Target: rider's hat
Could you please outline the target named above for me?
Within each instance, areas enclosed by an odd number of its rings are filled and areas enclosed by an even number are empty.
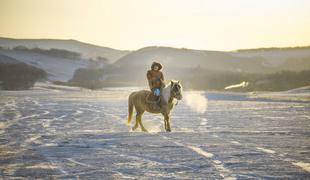
[[[153,62],[151,66],[151,69],[154,69],[154,66],[158,66],[159,69],[157,70],[161,70],[162,68],[162,64],[158,62]]]

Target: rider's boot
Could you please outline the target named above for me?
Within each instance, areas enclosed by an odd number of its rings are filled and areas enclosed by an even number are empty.
[[[160,96],[159,96],[157,97],[156,98],[156,102],[155,106],[156,110],[160,110],[161,108],[161,103]]]

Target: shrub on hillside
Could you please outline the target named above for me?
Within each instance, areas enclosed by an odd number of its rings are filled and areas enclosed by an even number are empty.
[[[37,80],[45,79],[47,75],[45,71],[36,67],[28,65],[24,63],[14,63],[10,64],[0,64],[0,76],[1,88],[7,90],[23,90],[31,88]]]
[[[17,46],[12,49],[16,50],[27,51],[36,53],[43,54],[56,57],[71,59],[79,59],[81,58],[81,54],[77,52],[70,51],[62,49],[53,49],[55,48],[49,49],[33,48],[31,49],[24,46]]]
[[[101,79],[102,79],[103,73],[103,69],[95,69],[85,68],[81,68],[76,70],[73,77],[68,84],[91,89],[98,89],[103,87],[103,83]]]

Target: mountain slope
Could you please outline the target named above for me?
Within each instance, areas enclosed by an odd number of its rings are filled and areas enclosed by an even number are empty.
[[[31,48],[52,49],[50,48],[58,49],[62,49],[81,53],[83,58],[90,58],[95,59],[99,56],[107,58],[111,63],[115,62],[116,60],[130,52],[128,51],[123,51],[105,47],[95,45],[77,41],[75,40],[68,40],[46,39],[22,39],[2,38],[0,36],[0,46],[6,48],[13,48],[19,46],[24,46],[31,49]]]
[[[255,72],[262,71],[262,69],[266,70],[266,67],[263,66],[264,59],[259,57],[252,57],[248,58],[232,56],[230,53],[217,51],[206,51],[186,49],[180,49],[168,47],[146,47],[131,53],[119,59],[115,64],[121,67],[148,68],[153,61],[158,61],[162,63],[168,69],[196,68],[198,67],[206,69],[218,70],[225,71],[234,71]]]
[[[5,60],[11,62],[15,61],[11,59],[13,59],[17,60],[35,67],[42,69],[48,73],[48,79],[53,80],[58,80],[65,81],[70,80],[73,76],[75,70],[79,68],[86,67],[88,66],[88,61],[84,60],[75,60],[56,57],[41,54],[30,52],[23,51],[9,50],[0,50],[0,54],[4,57],[10,57]]]
[[[13,58],[0,54],[0,90],[23,90],[31,88],[34,85],[36,81],[41,80],[45,80],[47,75],[47,73],[43,70],[34,66],[21,62]]]
[[[8,56],[1,54],[0,55],[0,64],[16,64],[21,62],[17,60]]]
[[[180,49],[168,47],[158,47],[154,46],[152,47],[146,47],[130,53],[119,59],[115,64],[121,67],[144,68],[149,68],[150,64],[154,61],[162,62],[167,69],[184,68],[194,68],[199,67],[204,69],[208,69],[224,71],[244,72],[255,73],[273,73],[279,71],[295,71],[310,70],[310,47],[292,48],[278,48],[251,50],[246,51],[242,50],[231,52],[208,51],[185,49]]]
[[[265,59],[266,60],[264,65],[275,69],[276,70],[285,70],[294,71],[309,70],[310,68],[310,46],[307,46],[303,47],[299,47],[277,48],[268,48],[248,49],[244,49],[238,50],[234,52],[230,52],[229,54],[236,57],[250,58],[253,57],[261,57]]]

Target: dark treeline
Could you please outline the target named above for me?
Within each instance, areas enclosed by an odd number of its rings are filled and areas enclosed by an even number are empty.
[[[0,85],[1,89],[8,90],[23,90],[31,88],[37,80],[41,80],[46,78],[47,75],[45,71],[41,69],[28,65],[24,63],[16,63],[8,64],[10,63],[6,63],[4,64],[0,64]]]
[[[62,49],[49,49],[33,48],[31,49],[24,46],[16,46],[18,47],[14,47],[13,50],[16,50],[29,51],[31,52],[43,54],[51,56],[64,58],[71,59],[79,59],[81,58],[81,54],[77,52],[70,51]]]
[[[239,84],[243,82],[247,82],[247,87],[242,87],[230,89],[227,91],[238,91],[242,92],[257,91],[283,91],[310,85],[310,70],[297,72],[289,71],[283,71],[267,74],[225,71],[210,70],[198,67],[196,68],[172,69],[166,71],[165,73],[167,81],[171,77],[182,82],[184,89],[201,90],[212,90],[225,91],[225,87],[232,85]],[[104,80],[98,80],[98,77],[94,78],[94,82],[85,77],[91,77],[85,73],[81,74],[76,71],[75,76],[79,74],[85,78],[72,81],[80,83],[97,82],[98,87],[121,86],[141,86],[147,85],[146,74],[143,70],[136,68],[122,68],[110,66],[109,68],[106,68],[101,71],[105,77]]]
[[[229,89],[228,91],[248,92],[255,91],[283,91],[301,87],[310,85],[310,71],[293,72],[287,71],[278,72],[273,74],[258,74],[239,72],[229,72],[198,69],[193,70],[182,70],[183,75],[173,76],[174,77],[182,82],[184,89],[190,90],[210,90],[225,91],[225,87],[232,85],[239,84],[242,82],[248,82],[248,86]],[[107,77],[104,79],[101,77],[112,74],[105,74],[107,69],[89,69],[84,68],[76,70],[76,71],[72,79],[68,82],[53,82],[56,84],[74,86],[82,87],[92,89],[98,89],[103,87],[126,86],[139,86],[147,84],[146,77],[139,75],[136,76],[133,71],[129,76],[124,74],[118,74],[113,76]]]
[[[103,74],[103,69],[82,68],[80,68],[75,71],[75,72],[72,79],[71,80],[67,82],[55,81],[54,84],[60,85],[64,85],[81,87],[91,89],[98,89],[104,87],[105,84],[104,83],[102,80]]]
[[[202,70],[194,69],[189,75],[180,78],[185,86],[190,89],[207,90],[225,90],[225,87],[243,82],[243,81],[248,82],[248,86],[241,88],[237,88],[231,89],[228,91],[282,91],[310,85],[310,70],[306,71],[297,72],[283,71],[271,74],[256,74],[240,72],[226,72],[207,70]]]
[[[263,48],[247,49],[241,49],[235,51],[239,52],[259,52],[274,51],[280,51],[301,49],[310,49],[310,46],[298,46],[296,47],[285,47],[281,48],[277,47]]]

